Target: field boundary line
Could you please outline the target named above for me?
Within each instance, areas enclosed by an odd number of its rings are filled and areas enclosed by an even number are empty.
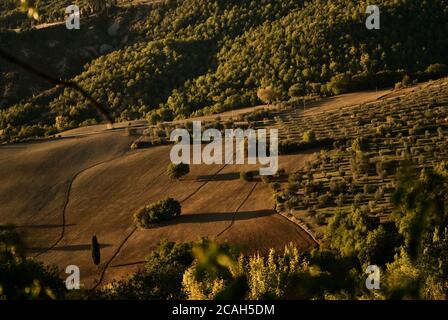
[[[233,214],[231,223],[215,236],[216,239],[232,227],[235,221],[235,218],[238,212],[245,203],[249,198],[252,194],[256,187],[258,183],[259,182],[255,182],[249,192],[237,208],[234,212]]]
[[[138,227],[134,227],[128,235],[126,236],[117,249],[111,257],[106,263],[103,268],[101,273],[100,278],[97,282],[92,288],[93,290],[95,289],[103,282],[105,274],[110,265],[119,253],[126,243],[138,229]],[[208,180],[203,183],[194,191],[180,202],[181,203],[182,203],[189,199],[193,196],[204,186],[212,180]],[[220,173],[228,164],[226,163],[216,172],[211,176],[213,177]],[[160,176],[166,172],[167,171],[163,171],[159,176]]]
[[[35,255],[34,258],[36,258],[43,254],[44,254],[53,249],[62,241],[65,235],[66,221],[66,212],[68,205],[70,201],[70,195],[74,182],[78,176],[87,171],[103,164],[117,160],[122,157],[126,155],[129,151],[125,151],[125,152],[118,156],[111,159],[105,160],[87,167],[79,171],[73,175],[69,182],[67,190],[65,194],[65,198],[63,207],[62,212],[62,220],[61,229],[62,227],[61,233],[56,241],[52,245],[41,252]]]
[[[320,243],[317,239],[313,234],[313,233],[306,228],[301,222],[297,221],[297,219],[288,217],[285,213],[281,212],[277,212],[280,216],[294,224],[307,233],[316,244],[320,247]]]

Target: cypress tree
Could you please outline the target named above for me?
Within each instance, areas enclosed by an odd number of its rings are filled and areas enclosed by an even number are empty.
[[[94,263],[97,267],[100,263],[101,258],[100,251],[100,246],[97,239],[96,235],[93,235],[92,240],[91,248],[93,264]]]

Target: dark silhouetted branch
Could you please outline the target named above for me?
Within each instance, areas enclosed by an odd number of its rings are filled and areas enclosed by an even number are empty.
[[[0,57],[9,62],[15,65],[20,67],[26,71],[51,83],[57,86],[61,86],[65,87],[70,88],[78,92],[92,104],[103,116],[108,122],[112,124],[114,122],[107,108],[101,104],[96,100],[87,92],[75,82],[58,79],[52,76],[38,70],[32,66],[14,57],[0,49]]]

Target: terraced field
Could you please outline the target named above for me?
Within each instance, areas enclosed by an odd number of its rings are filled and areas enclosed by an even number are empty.
[[[320,238],[327,222],[336,210],[349,211],[353,205],[362,208],[384,222],[388,221],[392,208],[389,202],[389,196],[395,187],[394,183],[396,171],[401,163],[408,161],[419,167],[433,167],[435,163],[448,159],[446,148],[448,141],[448,83],[445,79],[409,90],[396,93],[380,101],[351,106],[327,112],[305,113],[292,109],[278,110],[273,116],[276,120],[269,122],[269,126],[278,127],[285,142],[294,143],[302,140],[305,133],[315,135],[315,143],[324,142],[325,150],[321,151],[316,160],[311,162],[290,176],[288,184],[276,195],[279,208],[288,216],[304,223]]]

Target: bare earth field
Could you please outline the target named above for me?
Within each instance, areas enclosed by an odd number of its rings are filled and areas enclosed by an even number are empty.
[[[68,265],[78,265],[81,270],[81,279],[85,287],[105,284],[128,274],[138,269],[151,249],[162,239],[177,241],[194,241],[205,236],[239,245],[247,252],[265,252],[272,247],[280,249],[292,241],[305,251],[316,245],[313,239],[300,227],[273,211],[272,191],[263,182],[247,182],[239,180],[239,171],[248,170],[250,166],[224,165],[194,165],[186,178],[178,182],[170,181],[166,174],[166,168],[170,161],[169,157],[170,145],[131,151],[130,146],[135,137],[127,137],[123,129],[128,123],[116,126],[114,130],[106,130],[102,125],[78,129],[62,134],[60,139],[0,146],[0,225],[13,224],[23,233],[28,247],[28,254],[48,264],[56,264],[63,272]],[[182,202],[182,216],[153,229],[141,230],[135,228],[132,215],[138,208],[168,196],[172,197]],[[354,94],[327,99],[307,112],[325,111],[357,103],[372,101],[391,91]],[[279,157],[280,166],[289,172],[300,167],[314,156],[312,152]],[[98,268],[92,264],[90,248],[92,234],[97,234],[101,247],[101,264]],[[139,121],[132,124],[140,127],[145,122]]]

